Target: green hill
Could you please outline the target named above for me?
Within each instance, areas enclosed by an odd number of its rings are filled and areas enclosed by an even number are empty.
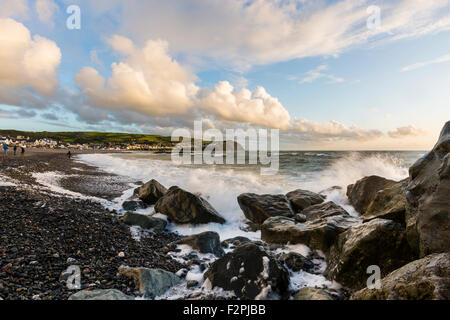
[[[138,144],[160,144],[163,146],[171,146],[175,144],[171,142],[171,137],[156,135],[122,133],[94,132],[32,132],[13,130],[0,130],[0,135],[14,137],[20,136],[29,137],[34,140],[39,139],[50,139],[65,143],[80,144],[129,144],[133,143]]]

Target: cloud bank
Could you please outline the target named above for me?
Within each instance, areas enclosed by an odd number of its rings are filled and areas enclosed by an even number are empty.
[[[39,106],[40,96],[49,97],[54,94],[59,85],[57,73],[57,69],[61,61],[61,51],[55,42],[38,35],[31,37],[30,31],[22,24],[12,19],[0,19],[0,103],[22,106]]]

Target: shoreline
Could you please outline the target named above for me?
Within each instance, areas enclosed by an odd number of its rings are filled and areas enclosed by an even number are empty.
[[[82,271],[81,289],[117,289],[127,294],[138,295],[136,286],[132,280],[117,275],[117,271],[120,266],[159,268],[174,272],[181,268],[180,263],[167,256],[167,245],[181,237],[169,232],[148,235],[137,241],[133,238],[129,228],[120,222],[118,213],[114,210],[110,211],[99,203],[88,199],[78,199],[62,194],[57,195],[36,182],[33,173],[60,172],[70,177],[61,181],[61,186],[65,189],[85,195],[111,200],[128,188],[125,183],[120,183],[118,188],[103,189],[98,186],[107,186],[114,175],[108,174],[95,167],[67,159],[64,152],[52,152],[28,149],[25,155],[9,156],[0,162],[0,177],[5,176],[12,185],[4,186],[0,185],[0,195],[2,202],[0,209],[0,224],[4,230],[0,236],[0,297],[6,300],[39,300],[66,299],[76,291],[67,289],[65,280],[60,279],[62,273],[71,265],[78,265]]]

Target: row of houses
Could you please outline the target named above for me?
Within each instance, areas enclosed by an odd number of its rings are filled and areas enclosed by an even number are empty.
[[[97,144],[78,144],[66,143],[57,141],[50,139],[38,139],[34,140],[28,137],[16,136],[18,137],[0,137],[1,144],[2,143],[6,142],[7,145],[29,148],[38,148],[61,149],[91,150],[108,150],[113,151],[128,150],[132,151],[145,150],[167,150],[172,148],[158,144]]]

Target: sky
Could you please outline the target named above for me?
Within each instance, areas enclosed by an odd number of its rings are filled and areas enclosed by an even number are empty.
[[[204,129],[259,128],[280,129],[280,148],[294,150],[427,150],[433,146],[443,125],[450,117],[450,0],[363,0],[341,1],[303,0],[177,0],[170,1],[108,0],[0,0],[0,128],[36,131],[104,131],[160,134],[169,135],[177,128],[193,129],[195,120],[202,121]]]

